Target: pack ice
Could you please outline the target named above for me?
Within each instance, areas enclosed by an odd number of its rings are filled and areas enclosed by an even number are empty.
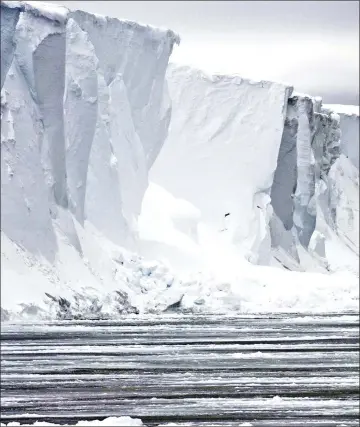
[[[337,106],[322,107],[320,99],[292,93],[292,88],[278,83],[253,81],[234,76],[209,76],[200,71],[167,64],[173,48],[181,40],[172,31],[35,2],[5,2],[1,3],[1,236],[1,319],[21,317],[66,318],[110,317],[126,313],[154,313],[166,311],[259,311],[320,310],[347,309],[357,306],[358,250],[358,114],[344,115]]]

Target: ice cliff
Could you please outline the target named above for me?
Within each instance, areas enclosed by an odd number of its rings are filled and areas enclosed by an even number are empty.
[[[238,243],[246,256],[255,262],[267,264],[270,245],[270,241],[267,224],[269,220],[270,191],[276,166],[286,111],[286,104],[292,88],[277,83],[248,81],[239,77],[209,76],[200,71],[184,67],[169,66],[167,73],[170,93],[173,104],[173,114],[168,138],[151,171],[151,179],[175,195],[191,202],[201,211],[202,218],[218,230],[226,228],[226,233],[231,234],[230,239]],[[226,224],[223,217],[228,213]]]
[[[359,241],[358,236],[358,132],[359,114],[342,113],[337,106],[323,106],[320,99],[293,93],[292,87],[277,83],[244,79],[237,76],[211,76],[188,67],[168,66],[169,56],[180,38],[172,31],[35,2],[5,2],[1,2],[1,295],[2,319],[15,312],[23,316],[49,316],[60,318],[113,316],[122,313],[155,312],[174,310],[290,310],[317,309],[319,299],[312,300],[295,289],[304,289],[302,271],[309,271],[308,280],[318,284],[318,293],[324,309],[352,308],[357,295],[352,285],[358,276]],[[333,296],[342,285],[347,290]]]
[[[173,108],[168,138],[150,172],[151,179],[177,197],[191,202],[200,212],[201,220],[212,227],[252,263],[266,265],[277,265],[293,270],[333,271],[341,267],[357,272],[359,248],[358,237],[358,116],[337,114],[335,106],[322,106],[321,99],[292,92],[292,88],[281,84],[261,81],[255,82],[235,76],[212,76],[190,68],[170,65],[166,71]]]
[[[358,230],[358,171],[348,158],[341,129],[342,118],[332,109],[323,107],[320,99],[314,98],[304,95],[295,95],[289,98],[285,123],[274,180],[271,191],[271,198],[274,211],[270,224],[273,251],[275,258],[285,264],[284,251],[302,267],[307,270],[309,266],[309,257],[304,258],[305,254],[304,250],[314,258],[325,269],[336,270],[339,265],[334,259],[343,253],[343,260],[348,257],[353,270],[357,270],[357,258],[359,253]],[[356,138],[350,138],[347,144],[350,150],[357,143]],[[339,170],[343,170],[342,174],[347,176],[343,181],[337,176]],[[334,255],[334,240],[337,240],[338,254]],[[351,196],[346,198],[345,194],[350,192]],[[349,267],[347,260],[343,266]],[[349,247],[351,253],[346,255]],[[342,127],[347,129],[346,123]]]
[[[134,23],[91,15],[81,11],[70,11],[61,7],[35,7],[32,2],[15,4],[3,2],[1,6],[2,56],[2,155],[2,231],[14,241],[33,251],[37,250],[52,259],[56,252],[52,221],[59,217],[58,209],[70,210],[81,225],[87,219],[116,243],[122,243],[136,232],[136,218],[140,211],[143,194],[147,186],[147,172],[165,140],[171,109],[164,85],[164,75],[173,44],[179,40],[172,31],[161,31]],[[44,236],[35,240],[32,234],[36,231]]]
[[[1,2],[1,203],[1,236],[35,259],[49,263],[50,268],[62,262],[62,240],[72,247],[80,258],[85,257],[77,228],[90,223],[103,235],[116,244],[131,247],[136,242],[137,220],[148,181],[148,171],[165,140],[172,109],[165,83],[165,70],[174,45],[180,38],[170,30],[161,30],[133,22],[92,15],[81,11],[70,11],[63,7],[33,2]],[[5,248],[2,272],[15,269],[7,269]]]
[[[340,124],[341,134],[340,145],[341,151],[344,155],[348,157],[349,159],[358,170],[359,168],[359,129],[360,125],[359,118],[359,106],[355,106],[333,105],[328,104],[323,107],[328,111],[334,111],[339,115],[340,119]]]

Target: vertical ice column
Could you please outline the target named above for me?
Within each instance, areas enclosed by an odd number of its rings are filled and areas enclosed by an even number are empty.
[[[359,130],[360,124],[359,115],[353,114],[339,114],[340,118],[341,140],[341,150],[349,159],[356,168],[359,169]]]
[[[1,4],[1,68],[1,88],[2,88],[7,74],[13,59],[14,53],[16,46],[14,39],[15,31],[18,20],[19,20],[20,10],[19,8],[10,8],[5,6]]]
[[[171,110],[169,99],[166,94],[165,75],[168,62],[174,44],[180,42],[179,37],[170,30],[165,32],[146,26],[142,26],[134,22],[124,21],[107,17],[96,16],[77,10],[69,14],[87,34],[95,49],[96,54],[99,60],[99,68],[102,72],[107,86],[109,86],[117,76],[121,75],[126,88],[128,101],[131,108],[131,115],[135,130],[142,144],[147,162],[147,169],[151,166],[158,154],[166,138]]]
[[[95,134],[89,157],[90,164],[86,188],[83,182],[83,174],[75,164],[76,150],[80,149],[78,135],[73,154],[69,159],[70,147],[67,152],[68,179],[71,196],[71,207],[73,202],[77,213],[81,187],[86,191],[86,200],[85,217],[94,223],[111,239],[118,243],[136,233],[136,224],[142,201],[148,182],[148,167],[157,155],[166,137],[171,108],[169,99],[164,94],[165,72],[173,44],[179,41],[177,36],[170,31],[166,32],[132,22],[92,15],[81,11],[72,11],[68,22],[73,21],[87,37],[87,43],[92,45],[97,59],[98,95],[98,108]],[[79,103],[84,94],[74,86],[72,98]],[[74,120],[69,133],[75,134],[78,120]],[[104,209],[107,213],[108,221],[102,220]],[[85,136],[81,144],[85,147]],[[107,185],[107,190],[103,189],[101,185]],[[82,157],[88,157],[87,150]],[[77,194],[78,198],[74,199],[73,194]],[[72,161],[75,167],[69,167]],[[79,187],[77,193],[74,187]],[[99,205],[101,199],[103,204]]]
[[[276,218],[272,219],[272,246],[280,246],[288,252],[296,253],[292,236],[286,236],[286,229],[295,236],[303,246],[307,248],[314,232],[323,218],[328,222],[334,222],[331,195],[328,188],[328,174],[331,167],[339,155],[339,125],[336,115],[321,112],[321,101],[307,96],[293,96],[289,100],[281,145],[278,158],[278,163],[271,192],[272,204]],[[284,229],[276,222],[280,219]]]
[[[297,181],[297,144],[298,122],[296,117],[291,117],[288,111],[288,116],[285,120],[284,128],[279,152],[276,171],[275,171],[273,184],[271,190],[271,203],[275,213],[282,222],[286,230],[290,230],[293,226],[293,216],[294,208],[293,197],[296,189]]]
[[[35,255],[40,255],[50,262],[54,261],[57,245],[49,210],[49,197],[42,166],[40,149],[43,133],[38,107],[32,98],[23,75],[14,61],[10,68],[2,90],[1,109],[1,231],[17,245]]]
[[[42,115],[45,132],[45,138],[43,147],[47,152],[50,162],[51,173],[53,181],[53,192],[56,203],[63,207],[67,207],[66,171],[65,160],[64,124],[63,111],[63,101],[65,82],[65,57],[66,41],[64,33],[50,34],[45,38],[41,42],[33,54],[33,67],[37,99]]]
[[[98,103],[97,60],[93,46],[86,35],[72,18],[68,20],[66,32],[66,90],[64,104],[67,182],[69,197],[69,207],[79,222],[83,224],[85,217],[85,199],[90,151],[93,143],[98,111]]]
[[[297,183],[294,198],[294,224],[301,244],[305,247],[307,247],[316,224],[316,208],[312,199],[315,192],[315,160],[312,148],[312,141],[314,133],[314,114],[312,97],[293,96],[289,101],[295,108],[297,112],[298,123],[297,144]]]
[[[65,26],[42,16],[36,16],[31,13],[22,13],[16,31],[16,39],[17,45],[15,56],[29,88],[31,94],[40,111],[44,130],[44,137],[41,149],[45,174],[55,202],[62,207],[67,207],[66,169],[65,160],[63,101],[65,82],[65,57],[66,45]]]

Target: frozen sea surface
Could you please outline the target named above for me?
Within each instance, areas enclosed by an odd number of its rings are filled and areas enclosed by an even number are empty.
[[[357,426],[359,418],[359,315],[351,313],[306,315],[293,313],[276,315],[194,316],[129,317],[115,321],[68,321],[45,323],[3,323],[1,331],[1,422],[15,421],[30,423],[40,420],[60,424],[74,424],[80,420],[103,419],[111,416],[141,418],[145,425],[210,426],[233,426],[246,425],[274,427],[294,427]]]

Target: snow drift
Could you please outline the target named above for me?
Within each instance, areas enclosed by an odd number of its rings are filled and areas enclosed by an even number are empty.
[[[22,317],[91,318],[111,317],[123,314],[181,311],[280,311],[321,310],[352,309],[358,305],[358,148],[357,115],[351,115],[349,121],[333,106],[322,107],[320,99],[292,93],[292,88],[282,84],[247,80],[236,76],[210,76],[187,67],[168,66],[168,60],[179,37],[171,31],[34,2],[1,2],[1,192],[2,320],[18,314]],[[302,271],[311,271],[305,280]],[[155,183],[148,184],[148,175]]]

